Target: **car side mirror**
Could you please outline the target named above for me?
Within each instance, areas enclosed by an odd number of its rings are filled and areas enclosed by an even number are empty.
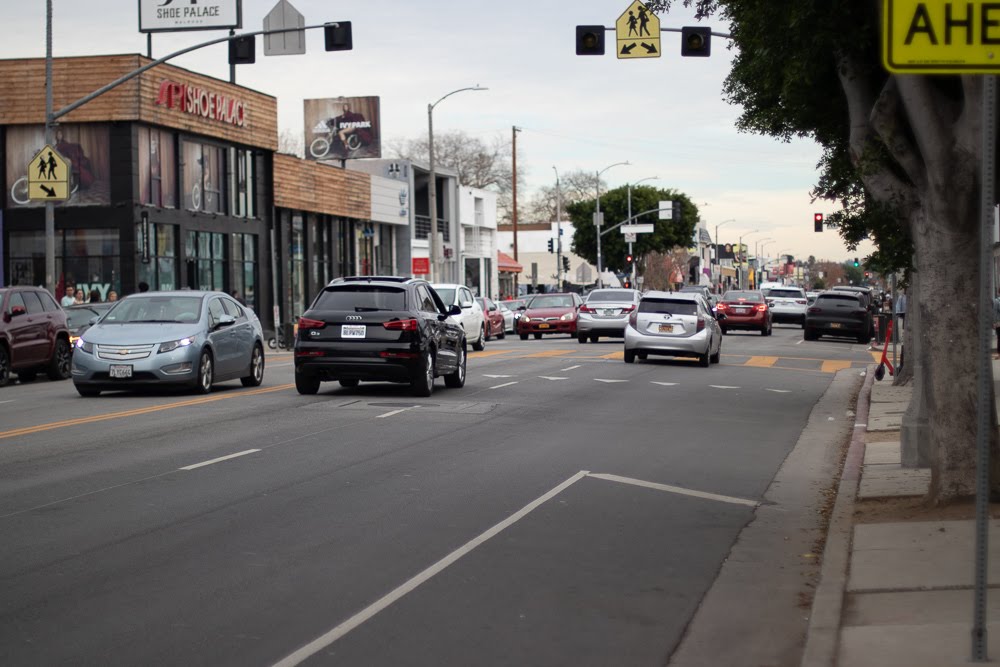
[[[10,316],[13,317],[21,316],[26,314],[26,310],[24,306],[13,306],[10,312]]]
[[[450,308],[448,312],[448,316],[455,315],[462,315],[462,306],[457,305],[453,304]]]
[[[227,314],[222,314],[219,318],[216,328],[221,328],[230,326],[234,324],[236,320],[234,316]]]

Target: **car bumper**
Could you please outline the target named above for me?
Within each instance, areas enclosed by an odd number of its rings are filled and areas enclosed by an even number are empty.
[[[411,345],[389,346],[380,344],[349,350],[324,348],[320,346],[298,346],[295,350],[294,365],[296,374],[303,374],[325,381],[344,380],[406,382],[423,370],[422,354],[419,349]]]
[[[628,322],[628,314],[619,318],[593,318],[582,314],[577,321],[577,332],[580,333],[617,337],[622,337]]]
[[[519,334],[573,334],[577,333],[577,319],[566,321],[555,321],[537,322],[533,321],[526,323],[520,319],[517,324],[517,330]]]
[[[760,312],[750,315],[734,315],[727,311],[720,311],[726,315],[726,319],[719,324],[726,329],[759,329],[767,325],[767,317],[766,313]]]
[[[863,334],[869,333],[868,323],[854,320],[849,321],[833,320],[816,320],[811,318],[806,320],[805,326],[807,330],[820,334],[853,337]]]
[[[679,337],[644,334],[630,326],[625,329],[625,350],[629,351],[672,356],[701,356],[708,352],[711,339],[709,330],[705,329],[691,336]]]
[[[157,353],[154,349],[150,355],[143,359],[132,359],[112,360],[102,358],[74,347],[71,366],[71,376],[75,385],[109,388],[126,388],[132,386],[167,385],[186,385],[196,382],[201,348],[192,345],[165,353]],[[112,366],[121,367],[131,367],[131,377],[112,377]]]

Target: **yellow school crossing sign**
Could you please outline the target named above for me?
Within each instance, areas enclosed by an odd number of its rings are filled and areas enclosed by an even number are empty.
[[[58,153],[51,145],[46,145],[32,159],[28,166],[28,197],[34,201],[66,201],[69,197],[69,187],[70,165],[69,161]]]
[[[660,38],[660,22],[657,16],[638,0],[634,0],[631,4],[616,21],[616,50],[618,59],[637,58],[659,58],[661,47]]]
[[[924,0],[883,0],[883,64],[890,72],[918,74],[993,74],[1000,73],[1000,7],[994,0],[937,0],[931,3]]]

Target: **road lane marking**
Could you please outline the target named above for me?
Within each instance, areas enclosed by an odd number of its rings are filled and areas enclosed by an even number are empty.
[[[727,389],[725,390],[734,389],[740,389],[740,387],[736,386],[713,385],[709,385],[710,387],[720,389]]]
[[[564,380],[568,379],[567,377],[553,376],[538,376],[539,378],[553,381]]]
[[[8,400],[0,401],[0,404],[4,404],[14,402],[17,400],[15,399],[12,399]]]
[[[494,374],[484,374],[484,377],[496,379],[501,378],[508,378],[513,377],[512,375]]]
[[[225,394],[130,410],[78,418],[27,427],[0,432],[0,439],[15,437],[79,425],[146,414],[183,407],[198,405],[234,398],[265,394],[292,388],[295,384],[287,384],[274,387]]]
[[[229,460],[247,455],[261,451],[260,449],[251,449],[221,457],[182,467],[178,469],[188,471],[203,467],[224,461]]]
[[[852,361],[828,360],[824,360],[821,367],[822,372],[830,373],[834,373],[844,369],[851,368],[853,363]]]
[[[576,365],[561,369],[560,368],[561,372],[564,372],[576,369],[582,367],[579,365]]]
[[[595,378],[594,377],[595,381],[606,383],[621,383],[628,382],[628,380],[616,379],[607,379]]]
[[[550,350],[524,355],[518,358],[538,358],[561,357],[573,354],[573,351],[559,350]]]
[[[744,366],[766,368],[772,367],[779,359],[779,357],[769,356],[751,356],[749,360],[743,364]]]
[[[480,352],[473,351],[469,353],[469,357],[475,357],[480,358],[514,353],[514,350],[490,350],[488,351],[478,351]]]
[[[733,504],[741,505],[755,508],[759,506],[759,502],[747,499],[705,492],[668,485],[609,474],[595,473],[588,473],[588,477],[637,486],[683,495]]]
[[[804,341],[804,339],[800,339],[794,344],[797,345],[801,345]]]
[[[600,358],[605,359],[611,359],[620,360],[624,359],[624,351],[618,351],[613,353],[601,356]]]
[[[386,418],[414,409],[418,408],[420,406],[411,406],[395,410],[382,414],[375,416],[380,419]]]
[[[776,393],[791,393],[791,390],[775,389],[767,388],[766,391],[768,391]]]
[[[651,381],[651,383],[663,386],[675,386],[679,383],[665,382],[655,381]]]
[[[385,609],[490,539],[516,523],[537,508],[589,474],[589,471],[580,471],[518,511],[460,547],[340,624],[276,663],[272,667],[293,667],[297,665],[323,650]]]
[[[513,385],[518,383],[518,381],[511,381],[513,382],[509,382],[494,386],[488,388],[491,389],[497,389]]]

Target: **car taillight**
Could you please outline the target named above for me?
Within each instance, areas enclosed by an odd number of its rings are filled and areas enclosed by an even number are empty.
[[[388,330],[411,331],[418,331],[418,321],[414,319],[397,320],[399,319],[382,323],[383,327]]]
[[[593,314],[597,313],[596,309],[586,305],[582,305],[579,310],[580,313]]]
[[[728,307],[726,303],[721,303],[721,302],[717,304],[716,309],[719,311],[723,311],[727,309]]]
[[[701,318],[698,318],[696,332],[699,332],[705,329],[705,320]]]
[[[315,329],[321,329],[327,326],[325,322],[304,317],[300,317],[298,321],[298,330]]]
[[[822,309],[818,307],[812,307],[808,308],[807,313],[812,314],[817,314],[823,311],[822,310]]]
[[[803,305],[808,303],[806,299],[797,299],[794,301],[798,304],[803,304]]]
[[[638,313],[637,309],[630,314],[629,319],[629,323],[633,328],[637,328],[637,323]]]
[[[759,312],[763,312],[767,311],[768,307],[766,303],[760,303],[755,306],[755,310]]]
[[[631,306],[624,307],[622,310],[622,314],[625,314],[633,312],[635,310],[635,306],[633,305],[629,305]]]

